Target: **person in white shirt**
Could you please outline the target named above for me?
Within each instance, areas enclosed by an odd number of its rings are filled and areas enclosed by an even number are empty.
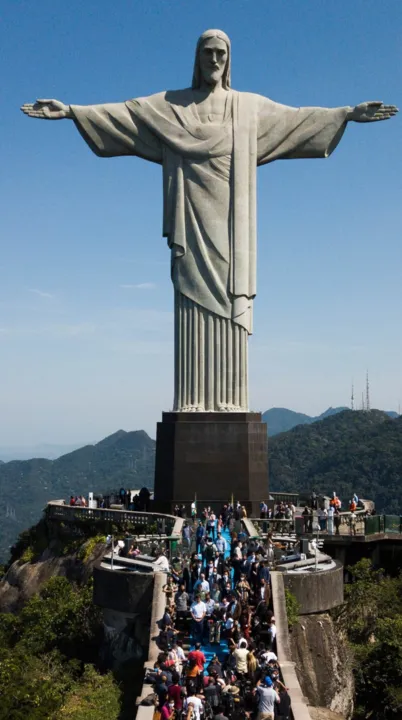
[[[194,694],[188,696],[184,704],[186,711],[191,704],[193,711],[195,720],[200,720],[200,717],[202,709],[202,702],[200,698]]]
[[[208,582],[205,577],[205,573],[201,573],[199,578],[195,583],[193,589],[195,593],[199,593],[202,595],[204,595],[210,591],[210,587]]]
[[[200,594],[197,594],[194,601],[191,606],[190,610],[192,618],[192,632],[193,638],[195,643],[202,642],[203,635],[204,629],[204,621],[206,614],[207,609],[205,603],[201,599]]]
[[[168,560],[162,551],[158,556],[156,560],[155,560],[153,564],[154,568],[155,571],[169,572],[169,564]]]
[[[327,527],[327,524],[328,512],[326,508],[319,508],[318,511],[318,519],[321,532],[322,531],[326,531]]]
[[[277,631],[276,629],[275,618],[273,617],[272,616],[271,621],[269,627],[269,635],[270,639],[269,646],[269,650],[272,650],[273,644],[275,640]]]
[[[333,535],[334,533],[334,508],[331,504],[328,510],[328,517],[327,524],[328,534]]]
[[[270,661],[271,660],[277,661],[277,657],[275,653],[271,651],[265,651],[261,656],[261,657],[264,661],[265,664],[268,664]]]

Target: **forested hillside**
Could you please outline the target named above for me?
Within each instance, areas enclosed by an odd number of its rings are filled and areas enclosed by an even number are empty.
[[[8,554],[8,549],[22,530],[36,524],[46,503],[52,499],[68,498],[72,494],[86,494],[90,491],[99,492],[109,492],[122,486],[132,489],[143,486],[152,487],[153,481],[155,450],[155,443],[144,431],[128,432],[120,430],[95,445],[89,445],[74,451],[55,460],[37,459],[4,463],[0,464],[0,562],[4,562]]]
[[[274,490],[310,492],[313,488],[318,492],[329,494],[334,490],[345,500],[349,499],[355,490],[361,497],[375,500],[378,511],[398,514],[402,512],[402,416],[395,419],[380,411],[365,412],[345,410],[322,421],[309,425],[299,426],[272,439],[269,444],[270,489]]]

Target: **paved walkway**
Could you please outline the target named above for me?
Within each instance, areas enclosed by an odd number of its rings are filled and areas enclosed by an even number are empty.
[[[220,644],[214,643],[215,644],[203,643],[202,648],[201,648],[206,658],[206,668],[214,655],[217,655],[220,661],[222,661],[228,653],[227,641],[221,640]],[[221,534],[225,539],[227,543],[227,549],[225,553],[225,559],[230,558],[231,543],[231,539],[230,534],[228,530],[223,530]],[[188,649],[193,649],[195,645],[191,645]]]

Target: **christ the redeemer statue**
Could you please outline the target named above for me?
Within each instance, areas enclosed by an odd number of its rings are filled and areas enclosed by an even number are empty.
[[[84,106],[68,105],[56,100],[41,100],[21,107],[28,116],[46,119],[71,118],[87,144],[99,157],[136,156],[162,165],[164,197],[163,233],[171,250],[171,273],[175,294],[175,378],[174,411],[248,411],[247,347],[252,328],[253,303],[256,293],[256,168],[278,159],[327,158],[339,143],[348,121],[373,122],[387,119],[396,114],[398,108],[378,102],[366,102],[356,106],[330,109],[313,107],[295,108],[280,104],[260,95],[231,90],[231,50],[229,37],[221,30],[208,30],[197,41],[192,88],[164,92],[126,102]]]

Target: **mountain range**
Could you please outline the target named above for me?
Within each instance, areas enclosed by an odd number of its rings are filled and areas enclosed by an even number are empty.
[[[334,490],[346,503],[356,491],[360,497],[374,500],[378,511],[398,515],[402,514],[402,415],[392,419],[386,412],[375,410],[368,412],[345,410],[321,421],[305,425],[299,425],[288,432],[276,436],[269,442],[269,467],[270,489],[274,491],[298,491],[304,494],[309,493],[314,489],[319,493],[329,494]]]
[[[48,501],[54,499],[68,498],[73,494],[82,494],[87,495],[89,491],[104,493],[119,489],[122,485],[131,488],[146,486],[152,487],[153,481],[155,454],[155,442],[143,430],[130,432],[120,430],[95,445],[88,445],[53,460],[42,458],[27,460],[16,460],[0,464],[0,563],[7,556],[9,547],[15,540],[19,532],[37,522],[43,509]]]
[[[320,415],[316,416],[310,416],[306,414],[300,413],[284,408],[271,408],[262,414],[263,421],[267,423],[269,438],[283,432],[286,432],[299,425],[305,425],[317,422],[348,409],[342,406],[334,408],[330,407]],[[399,416],[395,411],[385,411],[388,416],[395,418]]]
[[[309,492],[313,489],[326,494],[336,490],[346,502],[355,490],[360,496],[375,500],[378,510],[402,514],[402,417],[395,418],[384,412],[376,411],[364,412],[329,408],[322,420],[280,409],[273,409],[264,414],[270,424],[269,459],[270,490]],[[71,494],[104,493],[118,490],[121,486],[133,488],[153,487],[155,443],[143,430],[128,432],[120,430],[94,445],[87,445],[53,460],[42,458],[12,461],[0,464],[0,563],[7,558],[10,545],[15,541],[19,533],[37,522],[46,503],[52,499],[68,499]],[[298,425],[283,433],[284,418]]]

